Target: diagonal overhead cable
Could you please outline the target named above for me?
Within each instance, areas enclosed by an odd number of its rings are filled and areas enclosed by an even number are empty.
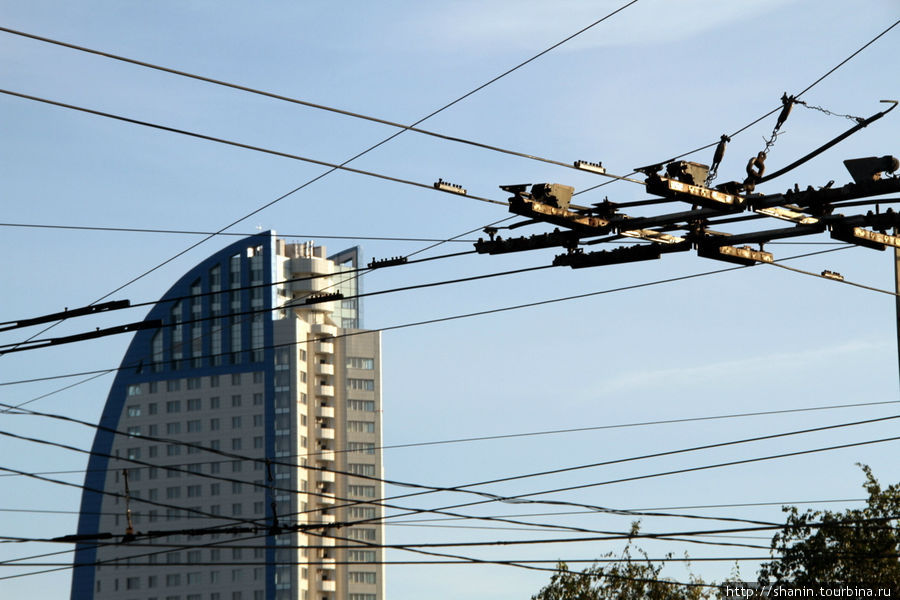
[[[409,127],[413,127],[418,125],[521,68],[596,26],[639,1],[631,0],[625,4],[565,38],[505,71],[484,83],[469,91],[412,123]],[[338,165],[327,170],[291,190],[260,206],[241,217],[220,228],[216,233],[220,233],[245,220],[329,175],[340,168],[392,140],[405,132],[408,128],[404,128],[371,146],[352,156]],[[158,264],[143,272],[94,301],[99,302],[164,266],[214,237],[213,233],[194,243]],[[51,325],[37,334],[38,335],[55,326]]]
[[[900,23],[900,19],[898,19],[821,76],[798,93],[792,97],[797,99],[817,85],[855,57],[890,31]],[[778,106],[728,135],[727,137],[732,138],[779,111],[784,107]],[[661,164],[671,162],[687,156],[713,147],[719,144],[718,140],[677,155],[667,160],[652,164]],[[575,195],[587,192],[612,183],[611,181],[590,187],[575,193]],[[633,171],[627,176],[635,175],[638,171]]]
[[[502,148],[496,146],[428,130],[395,122],[385,119],[262,90],[168,67],[50,38],[5,27],[0,27],[0,31],[30,39],[163,72],[219,86],[320,110],[377,123],[442,139],[541,162],[579,170],[573,163],[563,162],[534,155]],[[643,182],[596,171],[590,172],[615,179],[624,179],[637,183]],[[558,44],[559,45],[601,22],[613,14],[597,21]]]

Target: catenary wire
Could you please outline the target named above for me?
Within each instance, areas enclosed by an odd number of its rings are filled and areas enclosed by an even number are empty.
[[[624,286],[602,290],[491,309],[388,326],[357,332],[351,332],[330,336],[334,339],[402,329],[516,310],[626,291],[714,275],[754,267],[757,264],[729,267]],[[87,371],[1,382],[0,386],[17,385],[57,379],[115,372],[121,370],[135,369],[138,365],[127,365],[117,367]],[[781,261],[791,260],[843,250],[853,246],[843,246],[777,259]],[[292,346],[309,343],[305,340],[295,343],[274,345],[262,347],[262,349]]]
[[[0,26],[0,31],[19,36],[139,66],[220,86],[254,94],[311,108],[335,113],[433,137],[537,161],[578,170],[572,163],[563,162],[475,141],[398,123],[388,120],[334,107],[228,82],[131,58],[13,29]],[[590,172],[612,178],[629,180],[641,184],[642,182],[604,173]]]
[[[804,94],[820,83],[895,27],[900,23],[900,18],[863,45],[794,96],[795,100]],[[778,106],[763,115],[731,133],[728,137],[732,138],[736,136],[770,116],[781,110],[783,106]],[[667,160],[649,164],[662,164],[674,161],[687,156],[713,147],[717,145],[720,141],[716,141],[682,153]],[[575,195],[588,192],[613,182],[610,181],[584,189],[576,193]],[[629,177],[638,173],[633,171],[626,176]]]
[[[410,128],[418,125],[514,72],[608,19],[637,2],[639,0],[632,0],[627,3],[553,45],[545,49],[468,92],[435,110],[411,124]],[[359,152],[341,163],[308,180],[302,184],[255,209],[218,230],[218,234],[222,232],[318,181],[360,157],[387,143],[405,132],[404,128]],[[93,302],[98,302],[121,290],[199,246],[214,236],[210,235],[205,237],[151,268],[146,270]],[[40,335],[56,325],[51,324],[36,335]]]

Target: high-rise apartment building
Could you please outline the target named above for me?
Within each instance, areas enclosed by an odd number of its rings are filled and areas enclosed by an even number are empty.
[[[346,271],[358,266],[357,248],[327,258],[323,247],[287,243],[270,232],[243,239],[214,254],[184,275],[149,312],[147,320],[162,319],[162,327],[136,333],[111,389],[92,448],[81,505],[72,589],[73,600],[384,600],[382,508],[374,502],[383,497],[381,441],[380,335],[360,329],[359,301],[324,294],[355,295],[357,279]],[[229,534],[227,528],[256,526],[258,531]],[[203,529],[202,535],[189,535],[190,529]],[[137,536],[128,536],[129,520]]]

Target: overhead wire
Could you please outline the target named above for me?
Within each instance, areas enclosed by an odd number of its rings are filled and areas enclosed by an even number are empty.
[[[385,119],[258,89],[139,60],[120,55],[62,41],[1,26],[0,31],[19,36],[143,67],[269,98],[372,122],[445,140],[464,144],[519,157],[578,170],[573,163],[555,160],[503,148],[493,145],[466,139],[395,122]],[[610,174],[588,171],[595,174],[618,179],[628,179]],[[602,21],[597,21],[588,27],[592,27]],[[643,183],[636,180],[628,180],[637,183]],[[562,44],[573,36],[557,45]]]
[[[393,325],[356,332],[347,332],[330,336],[330,339],[336,339],[396,330],[504,312],[615,293],[682,281],[754,267],[755,265],[742,265],[678,276],[597,291],[490,309]],[[30,378],[10,381],[0,382],[0,386],[16,385],[74,377],[108,373],[135,368],[139,365],[127,365],[117,367]],[[850,246],[845,246],[781,258],[777,261],[793,260],[842,250]],[[278,344],[263,347],[263,349],[293,346],[307,344],[308,339],[296,343]]]
[[[798,93],[793,96],[796,100],[816,86],[879,39],[885,35],[900,23],[900,18],[856,50]],[[772,115],[782,110],[783,106],[778,106],[728,135],[731,139]],[[719,140],[679,154],[667,160],[647,164],[665,164],[704,150],[711,148],[719,144]],[[576,195],[590,191],[608,185],[611,181],[587,188],[576,193]],[[638,171],[633,171],[625,177],[630,177],[638,173]]]
[[[341,163],[331,167],[326,171],[310,179],[286,193],[279,196],[219,229],[217,233],[224,231],[316,182],[360,157],[374,150],[404,133],[410,127],[415,127],[530,63],[551,51],[612,17],[631,5],[635,4],[638,0],[632,0],[569,36],[512,67],[475,88],[469,91],[414,122],[406,128],[402,129],[357,153]],[[151,268],[146,270],[93,302],[99,302],[155,271],[202,244],[214,236],[210,235],[191,245]],[[40,335],[55,325],[50,325],[36,335]]]

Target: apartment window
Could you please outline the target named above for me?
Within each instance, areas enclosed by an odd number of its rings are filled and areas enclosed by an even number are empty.
[[[349,528],[347,532],[350,539],[357,540],[374,541],[376,538],[376,533],[375,529],[367,528]]]
[[[219,505],[211,505],[209,509],[209,512],[214,515],[220,515],[221,513],[221,506]]]
[[[259,427],[263,426],[263,415],[258,414],[253,416],[253,426],[255,427]]]
[[[349,514],[352,519],[375,519],[375,508],[368,506],[353,506],[349,508]]]
[[[350,571],[348,574],[348,582],[351,583],[376,584],[376,572],[356,571]]]
[[[241,395],[232,395],[231,400],[231,406],[234,407],[240,407],[241,405]]]
[[[354,357],[347,357],[347,368],[351,368],[369,370],[374,370],[374,359],[370,358]]]
[[[167,478],[179,478],[181,474],[178,470],[168,469],[167,472]]]
[[[254,405],[258,406],[263,404],[263,394],[261,393],[254,393],[253,396],[253,405]]]
[[[152,523],[158,520],[158,511],[154,509],[155,510],[149,510],[148,513],[148,521]]]
[[[201,432],[202,429],[201,420],[191,420],[186,423],[188,433],[196,433]]]
[[[140,448],[128,448],[126,452],[127,458],[130,460],[135,460],[140,459],[141,451],[140,453]]]
[[[127,577],[125,581],[125,586],[126,590],[135,590],[140,589],[140,577]]]
[[[253,512],[258,515],[263,515],[265,511],[264,504],[264,502],[254,502],[253,508]]]
[[[354,410],[370,412],[375,412],[375,402],[371,400],[363,400],[347,399],[347,409]]]
[[[219,376],[217,375],[211,375],[209,379],[210,383],[210,387],[219,387]]]
[[[180,574],[175,573],[173,574],[171,573],[166,575],[166,587],[173,587],[181,585],[180,578]]]
[[[156,467],[149,467],[148,470],[148,479],[152,480],[158,478],[158,471]],[[155,450],[155,447],[152,447],[151,450]]]
[[[216,450],[220,450],[220,440],[216,439],[217,440],[211,440],[209,441],[209,445],[210,449]]]
[[[187,493],[187,497],[199,497],[201,494],[201,485],[189,485],[186,489]]]
[[[232,482],[232,494],[240,494],[242,491],[242,486],[241,482]]]
[[[240,438],[232,438],[232,442],[231,444],[232,450],[241,450],[242,448],[242,439]]]
[[[372,421],[347,421],[347,432],[364,433],[375,433],[375,423]]]
[[[374,379],[347,378],[347,383],[348,389],[353,390],[370,391],[374,391],[375,387]]]
[[[187,411],[198,411],[202,409],[201,404],[201,398],[193,398],[187,400]]]
[[[158,382],[154,381],[153,382],[149,382],[148,387],[148,392],[152,394],[157,393],[158,391]]]
[[[181,434],[181,422],[172,422],[166,424],[166,430],[167,434],[171,435],[176,434]]]
[[[263,383],[264,379],[264,375],[263,372],[259,371],[255,371],[252,376],[253,378],[253,383],[257,384],[262,383]]]
[[[213,474],[218,474],[220,473],[221,465],[219,462],[214,462],[210,463],[210,473]]]
[[[199,563],[202,558],[200,550],[192,550],[187,552],[187,563]]]
[[[257,436],[253,438],[253,448],[256,449],[262,449],[264,444],[264,440],[262,436]]]
[[[170,487],[166,488],[166,499],[175,499],[180,498],[180,487]]]
[[[375,562],[376,558],[376,553],[372,550],[348,550],[348,557],[349,561],[356,562],[363,562],[370,563]]]
[[[232,385],[240,385],[241,383],[241,373],[233,373],[231,376],[231,381]]]
[[[351,593],[348,600],[376,600],[376,594],[356,593]]]
[[[210,419],[209,424],[210,431],[218,431],[220,428],[220,419],[218,418],[214,418]]]
[[[375,475],[375,464],[353,463],[349,463],[348,468],[349,472],[358,475],[374,477]]]
[[[153,445],[155,446],[150,446],[148,449],[148,454],[150,458],[156,458],[158,455],[158,446]]]
[[[148,435],[151,436],[157,436],[158,434],[158,425],[156,424],[150,424],[148,427]]]
[[[374,454],[374,443],[366,442],[348,442],[347,449],[351,452],[356,452],[368,454]]]
[[[134,437],[138,437],[141,435],[139,426],[129,426],[128,428],[127,426],[127,431],[128,435]]]
[[[232,504],[232,514],[233,516],[237,516],[242,514],[242,504],[240,503],[236,503]]]
[[[242,420],[241,416],[233,416],[231,421],[231,425],[232,429],[240,429],[242,426]]]
[[[363,485],[348,485],[348,493],[353,496],[356,496],[370,498],[375,498],[375,486]]]
[[[141,409],[140,405],[132,405],[127,407],[127,417],[137,417],[141,416]]]
[[[201,573],[197,572],[186,573],[186,583],[189,585],[197,584],[201,583]]]
[[[150,403],[146,406],[148,406],[148,414],[152,415],[156,415],[157,413],[157,404],[155,403]]]
[[[233,548],[232,551],[232,559],[241,559],[242,557],[242,553],[240,548]]]
[[[134,396],[142,394],[141,384],[134,384],[127,387],[127,396]]]
[[[179,379],[166,380],[166,388],[167,392],[179,391],[181,386],[181,380]]]
[[[220,484],[218,483],[214,483],[210,484],[210,495],[212,496],[216,496],[220,495]]]
[[[191,473],[197,474],[198,473],[202,473],[202,463],[192,463],[187,465],[187,471]]]
[[[157,576],[153,575],[149,576],[148,575],[147,586],[149,588],[153,588],[157,587],[158,583],[157,584],[158,581]]]
[[[231,461],[232,468],[232,472],[241,472],[242,468],[242,462],[238,460],[234,460],[236,461]]]
[[[216,410],[215,409],[220,409],[220,398],[216,396],[212,396],[214,397],[210,397],[209,401],[210,405],[210,409]]]
[[[170,444],[166,446],[167,452],[167,456],[179,456],[181,452],[181,446],[174,444]]]
[[[166,401],[166,413],[177,413],[181,411],[181,402],[177,400]]]

